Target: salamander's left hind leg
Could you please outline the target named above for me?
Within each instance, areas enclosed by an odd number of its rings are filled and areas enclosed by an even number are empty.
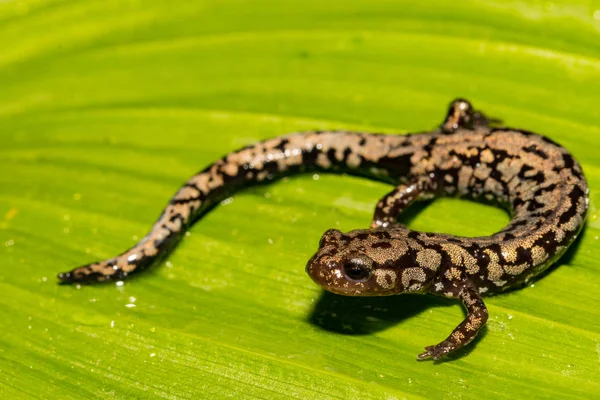
[[[430,358],[437,360],[457,350],[471,342],[485,324],[488,318],[488,311],[481,297],[468,281],[463,281],[454,286],[454,290],[438,293],[448,297],[460,299],[464,305],[467,311],[467,317],[452,332],[445,340],[436,345],[426,347],[424,352],[418,355],[418,359],[422,360]]]
[[[473,109],[472,104],[467,100],[458,98],[454,100],[450,105],[444,121],[441,126],[442,132],[451,133],[459,128],[474,129],[478,127],[486,127],[501,123],[500,119],[488,118],[482,113]]]

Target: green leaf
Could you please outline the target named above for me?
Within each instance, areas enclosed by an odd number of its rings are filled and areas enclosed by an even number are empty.
[[[447,1],[237,0],[181,2],[125,0],[31,0],[0,3],[0,305],[0,397],[5,398],[365,398],[591,398],[600,391],[600,226],[598,214],[600,175],[600,3],[596,1]],[[450,99],[466,96],[479,108],[509,125],[543,133],[567,147],[581,162],[591,188],[590,218],[579,240],[548,275],[525,289],[486,299],[492,318],[476,342],[445,363],[416,362],[422,348],[442,340],[463,317],[461,305],[427,296],[356,299],[323,294],[303,271],[324,230],[334,227],[345,230],[368,226],[375,202],[391,188],[381,183],[335,175],[303,176],[240,192],[199,221],[167,262],[119,287],[114,284],[78,287],[56,285],[55,273],[119,253],[145,234],[171,195],[189,176],[226,153],[257,140],[303,129],[355,129],[392,132],[427,130],[439,123]],[[509,221],[503,210],[459,200],[441,199],[420,208],[410,221],[411,228],[465,235],[490,235]]]

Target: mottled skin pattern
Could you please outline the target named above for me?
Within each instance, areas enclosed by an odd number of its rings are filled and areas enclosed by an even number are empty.
[[[86,265],[57,276],[66,283],[119,280],[145,269],[167,253],[190,225],[211,207],[241,187],[301,172],[329,171],[363,176],[399,185],[377,204],[370,229],[355,230],[345,233],[331,229],[323,235],[317,252],[307,264],[306,271],[315,282],[325,289],[338,294],[356,296],[392,295],[409,292],[429,293],[460,300],[467,310],[467,317],[445,340],[419,355],[419,359],[438,359],[470,342],[489,317],[482,296],[521,286],[542,272],[563,253],[575,239],[584,222],[588,203],[588,188],[579,163],[563,148],[546,137],[520,130],[490,127],[488,118],[473,110],[469,101],[458,99],[453,102],[442,125],[437,131],[406,135],[391,135],[337,131],[297,133],[264,141],[229,154],[191,178],[173,197],[150,232],[133,248],[112,259]],[[471,238],[412,231],[396,223],[398,215],[415,201],[438,196],[458,196],[495,202],[511,211],[512,219],[508,226],[492,236]]]

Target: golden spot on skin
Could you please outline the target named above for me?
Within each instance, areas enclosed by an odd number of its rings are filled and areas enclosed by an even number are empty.
[[[446,170],[458,168],[462,165],[462,162],[456,157],[443,157],[443,156],[439,159],[438,160],[436,156],[436,160],[437,166],[438,164],[440,170]],[[454,182],[454,178],[452,175],[451,178],[452,183]],[[435,150],[434,153],[436,153]]]
[[[467,194],[470,181],[473,175],[473,168],[469,166],[464,166],[459,170],[458,175],[458,186],[463,194]]]
[[[290,166],[296,165],[297,164],[288,163],[284,160],[279,160],[281,161],[277,161],[277,170],[280,172],[284,172],[288,170]]]
[[[538,265],[544,262],[548,257],[547,253],[545,251],[542,247],[538,246],[534,246],[531,250],[531,254],[533,262],[534,265]]]
[[[564,239],[565,235],[565,232],[561,229],[557,227],[553,227],[552,230],[555,234],[555,240],[559,242],[560,242]]]
[[[259,155],[261,156],[256,156],[250,160],[249,164],[251,164],[255,170],[260,171],[264,169],[264,161],[263,155]]]
[[[230,176],[234,176],[237,175],[239,169],[238,165],[237,165],[233,163],[227,163],[222,167],[222,171],[226,174]]]
[[[108,265],[106,260],[105,262],[95,263],[90,265],[86,268],[82,268],[86,271],[85,272],[86,275],[94,272],[98,273],[98,272],[102,273],[107,272],[109,276],[110,275],[114,274],[114,270],[111,265],[109,268],[113,270],[112,272],[106,269]]]
[[[471,293],[468,292],[463,295],[464,302],[467,306],[471,306],[476,303],[476,299],[473,297]]]
[[[361,162],[361,160],[356,153],[351,153],[347,158],[346,162],[347,164],[350,168],[356,168],[360,166]]]
[[[422,161],[418,161],[414,169],[414,173],[418,175],[422,175],[433,169],[435,169],[435,161],[432,159],[426,159]]]
[[[201,173],[189,179],[189,183],[199,188],[202,192],[207,193],[209,190],[208,184],[209,178],[209,174],[207,173]]]
[[[394,239],[389,242],[392,247],[386,248],[375,248],[371,247],[369,250],[368,255],[372,260],[379,264],[383,264],[388,260],[400,257],[408,252],[408,247],[406,241],[402,240],[394,240]],[[370,238],[368,242],[365,243],[370,246],[380,240],[372,238]]]
[[[553,204],[556,197],[556,194],[553,190],[552,192],[544,192],[534,198],[539,203],[546,205],[551,204]],[[545,206],[544,209],[546,208]]]
[[[455,245],[456,244],[443,243],[441,246],[444,251],[450,256],[451,260],[451,262],[455,265],[460,265],[462,264],[462,260],[461,253],[463,249],[459,246]]]
[[[489,176],[492,171],[492,169],[483,164],[480,165],[480,166],[475,169],[474,174],[475,177],[482,180],[486,180]]]
[[[577,230],[580,224],[580,217],[579,215],[575,215],[566,222],[561,225],[560,224],[560,229],[567,231],[572,231]]]
[[[413,249],[418,251],[423,250],[423,246],[417,241],[408,237],[404,237],[403,240],[409,248]]]
[[[417,149],[419,150],[414,151],[411,157],[411,162],[413,165],[417,165],[422,162],[422,160],[429,154],[421,149]],[[427,163],[427,161],[424,162]]]
[[[484,149],[480,154],[480,158],[482,162],[487,163],[491,163],[493,160],[494,162],[494,156],[491,150],[489,149]]]
[[[462,277],[462,275],[459,269],[454,267],[452,267],[445,271],[445,277],[449,280],[460,280]]]
[[[397,157],[403,156],[407,154],[413,154],[415,153],[410,151],[412,150],[401,147],[397,147],[399,148],[392,149],[388,154],[388,157],[396,158]],[[421,155],[424,156],[425,154]]]
[[[408,246],[410,248],[414,250],[419,251],[423,249],[423,246],[417,241],[411,238],[406,237],[404,240]]]
[[[445,252],[449,255],[452,263],[456,266],[464,266],[469,274],[477,274],[480,269],[476,259],[472,256],[462,247],[455,244],[444,243],[440,245]]]
[[[512,265],[504,265],[504,270],[510,275],[518,275],[525,271],[529,265],[528,263],[522,263],[524,264]]]
[[[514,177],[518,174],[522,165],[520,161],[513,159],[507,158],[498,163],[496,169],[502,174],[504,182],[512,182]],[[514,182],[517,183],[519,182]]]
[[[452,335],[451,335],[456,342],[460,343],[463,341],[465,337],[463,333],[457,330],[452,333]]]
[[[557,246],[556,249],[556,253],[559,254],[563,253],[566,249],[568,247],[564,246]]]
[[[495,282],[499,280],[503,276],[504,272],[502,268],[499,263],[499,258],[497,254],[493,251],[489,249],[485,249],[483,253],[486,253],[490,259],[488,266],[488,279]]]
[[[411,281],[424,282],[426,281],[426,275],[424,271],[420,268],[412,267],[414,268],[407,268],[402,271],[402,284],[405,289],[409,289],[410,283]]]
[[[138,267],[134,264],[124,264],[120,269],[125,272],[129,273],[135,270]]]
[[[383,289],[388,290],[394,288],[396,283],[397,275],[395,271],[388,269],[376,269],[374,272],[376,279],[377,284]]]
[[[500,182],[499,182],[493,178],[489,178],[485,180],[483,188],[485,192],[499,194],[501,195],[497,195],[499,199],[504,199],[505,201],[506,197],[503,193],[503,188]]]
[[[196,188],[188,186],[185,186],[179,190],[175,197],[175,199],[180,200],[186,200],[198,197],[200,193]]]
[[[207,182],[207,186],[209,190],[212,190],[216,188],[221,187],[224,185],[223,177],[220,173],[215,173],[212,175],[213,179]]]
[[[329,168],[332,166],[331,162],[327,156],[326,154],[320,153],[317,156],[316,161],[317,165],[321,167],[322,168]]]
[[[503,257],[506,262],[512,262],[516,261],[517,254],[515,250],[515,246],[501,246],[501,253]]]
[[[188,202],[186,205],[186,210],[185,212],[181,212],[181,214],[185,216],[185,221],[188,222],[189,218],[190,217],[192,212],[194,212],[198,210],[202,204],[201,200],[196,200],[192,202]]]
[[[170,221],[168,225],[165,225],[173,232],[179,232],[181,231],[183,226],[182,224],[182,220],[180,219],[175,219],[174,221]]]
[[[116,272],[113,267],[114,266],[109,265],[105,265],[102,269],[98,269],[97,271],[91,271],[93,272],[102,273],[103,276],[104,274],[104,278],[103,280],[115,274]]]
[[[479,149],[472,147],[464,150],[463,153],[465,156],[469,157],[469,158],[478,156],[479,152]]]
[[[346,146],[340,148],[339,146],[338,146],[334,148],[335,152],[334,154],[336,161],[341,162],[344,160],[345,154]]]
[[[142,247],[143,253],[147,256],[153,256],[157,254],[158,252],[157,248],[153,245],[152,241],[147,241]]]
[[[280,171],[284,171],[293,166],[301,165],[303,160],[302,152],[299,148],[295,148],[289,152],[287,149],[284,151],[285,157],[281,157],[281,159],[277,161],[278,168]]]
[[[256,176],[257,181],[262,181],[266,179],[270,174],[270,172],[266,170],[259,172]]]
[[[507,243],[500,246],[501,252],[503,257],[506,262],[512,263],[517,260],[517,252],[518,248],[531,248],[536,238],[537,237],[529,237],[523,238],[517,242],[513,241]]]
[[[416,258],[416,262],[422,267],[427,268],[435,272],[440,266],[441,262],[441,255],[436,251],[432,249],[425,249],[418,252]]]

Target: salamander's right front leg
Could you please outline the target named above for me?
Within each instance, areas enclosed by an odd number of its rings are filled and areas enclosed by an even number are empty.
[[[436,345],[426,347],[424,352],[418,355],[418,359],[422,360],[430,358],[437,360],[457,350],[471,342],[485,324],[488,318],[488,311],[479,293],[467,282],[462,282],[461,285],[454,288],[456,290],[443,294],[447,297],[460,299],[467,310],[467,316],[462,323],[458,325],[446,339]]]
[[[447,133],[452,133],[460,128],[473,129],[479,127],[487,127],[491,124],[497,124],[502,122],[499,119],[489,118],[479,111],[474,110],[470,102],[464,99],[455,99],[450,105],[444,121],[441,125],[442,132]]]

